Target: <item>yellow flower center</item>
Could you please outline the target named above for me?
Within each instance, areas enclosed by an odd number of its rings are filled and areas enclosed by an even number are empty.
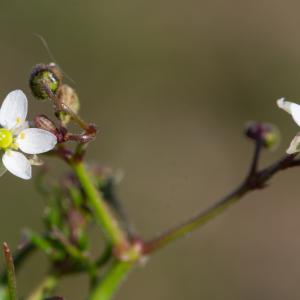
[[[0,128],[0,148],[5,149],[6,149],[11,146],[11,145],[13,142],[13,137],[12,133],[8,130],[4,128]]]

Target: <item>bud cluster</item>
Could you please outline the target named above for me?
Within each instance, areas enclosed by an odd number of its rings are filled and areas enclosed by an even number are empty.
[[[87,143],[94,139],[96,133],[96,129],[94,125],[88,124],[81,119],[78,114],[80,106],[79,98],[75,90],[68,85],[63,83],[63,79],[62,72],[56,64],[52,63],[48,64],[37,64],[33,69],[31,73],[29,82],[32,93],[38,100],[43,100],[48,99],[52,101],[54,108],[54,114],[58,121],[58,125],[46,115],[39,115],[35,117],[35,126],[49,131],[57,137],[58,143],[62,143],[71,140],[83,144]],[[70,121],[77,123],[84,131],[80,134],[76,134],[70,133],[67,127]]]

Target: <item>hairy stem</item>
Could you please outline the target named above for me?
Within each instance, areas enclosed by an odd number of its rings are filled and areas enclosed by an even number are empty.
[[[13,258],[15,270],[16,273],[20,267],[22,264],[26,259],[36,248],[32,243],[28,242],[13,254]],[[7,281],[7,273],[5,269],[1,274],[0,278],[0,282],[2,283],[6,283]]]
[[[17,295],[17,291],[15,273],[14,264],[12,255],[7,243],[3,243],[3,250],[5,258],[7,269],[7,282],[9,295],[9,299],[12,300],[16,300],[18,299]]]

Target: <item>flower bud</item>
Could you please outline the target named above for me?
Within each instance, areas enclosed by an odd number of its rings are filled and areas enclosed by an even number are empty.
[[[69,86],[65,84],[63,84],[60,88],[57,95],[59,103],[63,103],[66,105],[76,114],[78,113],[80,106],[79,98],[78,98],[77,94],[74,89]],[[59,112],[58,118],[62,121],[62,126],[66,126],[69,122],[71,118],[71,116],[64,112]]]
[[[280,138],[280,134],[278,129],[273,124],[265,123],[254,122],[250,122],[246,125],[245,134],[247,137],[256,141],[261,140],[264,147],[268,149],[273,149],[279,144]]]
[[[38,115],[37,117],[36,115],[34,122],[36,127],[39,128],[46,130],[54,134],[57,132],[57,129],[53,121],[50,120],[47,116],[43,115]]]
[[[54,94],[56,94],[59,88],[61,82],[62,76],[60,71],[58,67],[53,63],[48,64],[37,64],[33,69],[30,76],[29,83],[31,90],[33,94],[36,98],[41,100],[49,98],[46,88]]]
[[[58,143],[60,143],[64,141],[64,131],[63,133],[60,129],[59,131],[53,121],[48,118],[47,116],[43,115],[39,115],[34,118],[35,127],[46,130],[54,134],[57,138]]]

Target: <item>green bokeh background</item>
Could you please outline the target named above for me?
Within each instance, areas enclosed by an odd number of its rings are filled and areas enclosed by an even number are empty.
[[[136,227],[144,237],[150,237],[193,214],[213,202],[237,184],[246,171],[251,151],[251,143],[242,137],[243,124],[251,119],[276,123],[282,133],[282,143],[275,153],[264,153],[262,164],[267,164],[281,155],[298,129],[289,117],[275,106],[275,100],[281,96],[300,101],[300,3],[296,1],[262,0],[258,1],[218,0],[194,1],[163,0],[141,1],[136,0],[38,1],[8,1],[0,0],[0,61],[1,69],[0,94],[3,99],[10,90],[20,88],[30,95],[27,83],[31,68],[35,63],[51,61],[45,49],[33,33],[41,34],[47,41],[58,63],[74,81],[82,103],[81,115],[99,126],[101,134],[91,146],[88,158],[124,171],[126,175],[119,192]],[[266,300],[299,299],[300,253],[300,226],[299,169],[293,169],[276,176],[268,189],[248,195],[243,201],[201,230],[154,255],[145,266],[135,270],[119,292],[116,299],[171,300],[194,299],[223,300],[227,299],[244,300],[262,299]],[[0,240],[9,242],[13,249],[17,246],[22,228],[28,227],[40,230],[44,202],[35,191],[32,182],[25,182],[7,174],[1,179]],[[47,269],[45,257],[38,254],[26,264],[18,279],[20,294],[29,292],[41,278]],[[77,300],[85,299],[87,282],[84,276],[67,277],[60,286],[59,293],[68,299]],[[30,118],[39,113],[50,112],[49,102],[37,103],[30,98]],[[58,161],[48,160],[54,169],[58,167]]]

